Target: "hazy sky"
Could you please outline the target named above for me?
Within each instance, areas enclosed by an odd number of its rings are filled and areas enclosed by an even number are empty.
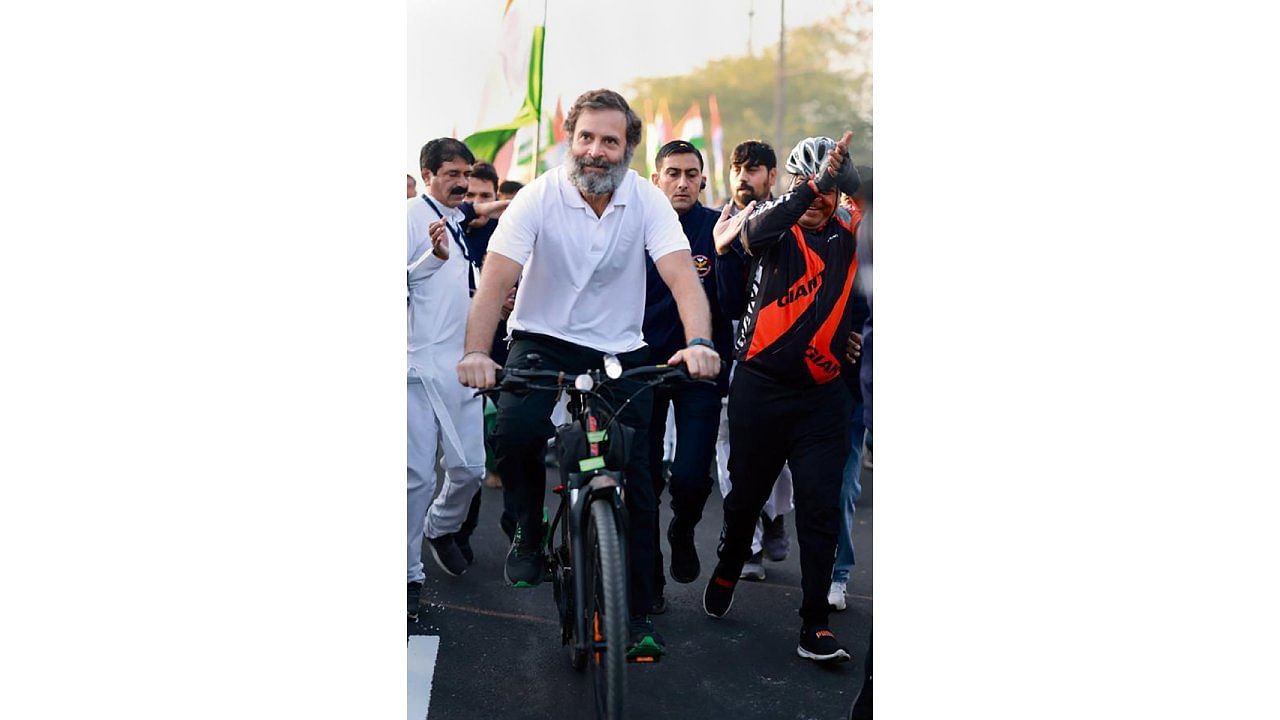
[[[635,77],[683,74],[713,58],[746,52],[748,37],[748,10],[754,5],[754,45],[756,50],[778,41],[779,0],[643,0],[636,2],[589,0],[546,0],[546,40],[544,50],[544,102],[549,111],[559,95],[567,106],[579,93],[599,86],[620,90]],[[417,155],[425,140],[449,134],[456,128],[461,137],[473,131],[479,113],[483,80],[497,53],[497,32],[505,0],[409,0],[408,171],[417,176]],[[787,27],[801,26],[836,14],[846,6],[846,0],[788,0],[785,10]],[[788,53],[802,50],[788,46]]]

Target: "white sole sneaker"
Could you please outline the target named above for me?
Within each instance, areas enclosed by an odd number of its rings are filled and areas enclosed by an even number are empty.
[[[705,591],[704,593],[702,606],[705,614],[708,616],[716,619],[720,619],[727,615],[731,609],[733,604],[733,599],[731,596],[730,601],[723,614],[719,615],[714,614],[706,607],[705,596]]]
[[[443,560],[442,560],[435,547],[428,540],[427,544],[431,555],[438,567],[446,574],[453,577],[458,577],[466,573],[466,567],[460,572],[455,573],[448,568]]]
[[[835,653],[828,655],[821,655],[805,650],[802,646],[797,646],[797,653],[800,657],[821,662],[836,661],[843,662],[851,659],[848,653],[843,649],[838,649]]]

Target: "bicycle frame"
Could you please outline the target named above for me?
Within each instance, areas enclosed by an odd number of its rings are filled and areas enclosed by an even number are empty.
[[[560,465],[561,484],[554,489],[561,498],[561,504],[550,524],[547,539],[548,555],[553,563],[559,563],[559,556],[553,551],[553,544],[559,522],[566,522],[570,544],[570,557],[574,567],[562,568],[571,571],[573,582],[573,618],[576,649],[588,653],[597,650],[589,618],[583,609],[587,604],[584,599],[594,590],[589,585],[593,578],[579,566],[588,556],[586,530],[591,500],[602,500],[610,503],[625,537],[628,531],[624,492],[625,482],[623,472],[601,468],[574,471],[569,463],[562,461]],[[570,394],[570,414],[575,424],[580,424],[590,437],[599,425],[598,417],[589,399],[577,390],[567,390]],[[562,426],[557,432],[558,442],[564,442],[571,426]],[[626,544],[622,542],[623,567],[629,567]],[[600,456],[598,443],[591,443],[592,456]]]

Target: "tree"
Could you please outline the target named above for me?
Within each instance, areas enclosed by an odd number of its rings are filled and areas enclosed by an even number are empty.
[[[701,103],[706,124],[708,95],[717,95],[724,132],[726,164],[734,146],[745,139],[761,139],[773,145],[779,157],[780,183],[784,182],[782,166],[791,147],[803,137],[818,136],[838,137],[846,130],[854,130],[850,153],[857,164],[872,164],[872,144],[870,52],[870,31],[846,32],[851,12],[870,13],[870,6],[860,3],[835,19],[788,30],[786,46],[786,75],[783,126],[784,147],[775,146],[772,124],[778,45],[769,46],[756,56],[740,55],[713,60],[684,76],[639,78],[631,83],[628,94],[633,108],[644,108],[646,99],[654,108],[665,98],[677,117],[694,102]],[[631,166],[645,175],[645,154],[654,155],[658,148],[640,147]],[[709,168],[727,180],[727,169]]]

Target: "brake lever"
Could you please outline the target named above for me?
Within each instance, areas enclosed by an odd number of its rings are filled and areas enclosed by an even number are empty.
[[[477,397],[481,395],[494,394],[505,391],[514,394],[519,394],[526,393],[533,390],[541,390],[554,391],[562,389],[560,385],[535,385],[526,380],[521,380],[517,381],[508,381],[505,386],[496,385],[490,388],[476,391],[472,397]]]

